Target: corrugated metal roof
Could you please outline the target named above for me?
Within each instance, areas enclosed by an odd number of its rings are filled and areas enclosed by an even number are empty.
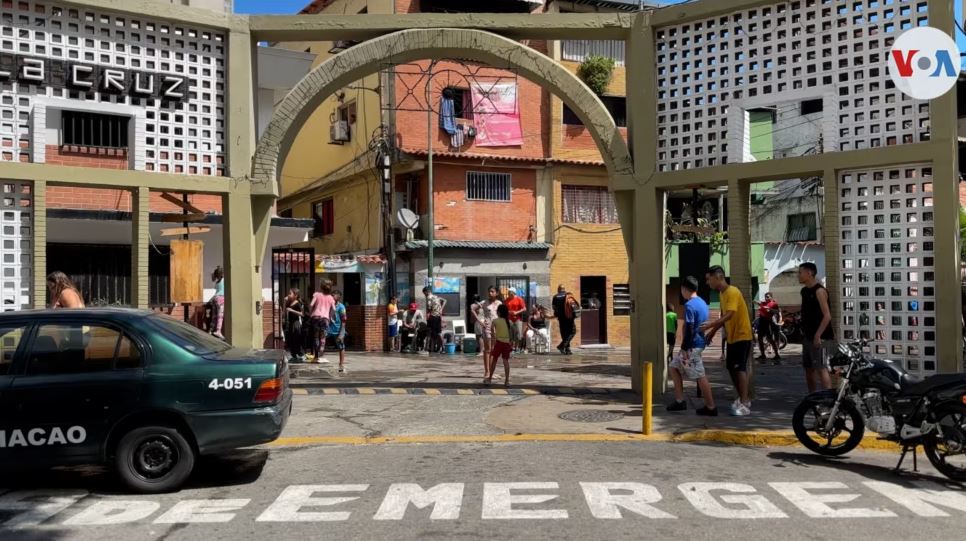
[[[434,249],[497,249],[520,250],[547,250],[552,248],[552,244],[542,243],[486,241],[462,241],[436,240],[434,243]],[[425,240],[415,240],[404,243],[405,248],[411,250],[427,248],[428,242]]]

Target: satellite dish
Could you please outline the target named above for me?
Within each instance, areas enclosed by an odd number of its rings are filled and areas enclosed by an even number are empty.
[[[403,227],[409,230],[415,230],[419,225],[419,217],[412,211],[406,208],[402,208],[396,213],[397,222]]]

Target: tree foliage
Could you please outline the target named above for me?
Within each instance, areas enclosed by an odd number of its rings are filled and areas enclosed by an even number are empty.
[[[605,94],[609,86],[615,66],[615,61],[611,58],[598,55],[589,55],[585,59],[578,68],[577,73],[578,76],[596,95],[601,96]]]

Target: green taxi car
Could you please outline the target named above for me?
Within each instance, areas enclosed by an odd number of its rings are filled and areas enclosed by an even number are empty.
[[[145,311],[121,309],[0,312],[0,424],[0,467],[12,467],[102,463],[113,466],[121,480],[136,492],[153,493],[175,490],[189,477],[197,457],[272,441],[279,437],[291,412],[292,395],[287,364],[281,351],[236,349],[192,327],[166,316]]]

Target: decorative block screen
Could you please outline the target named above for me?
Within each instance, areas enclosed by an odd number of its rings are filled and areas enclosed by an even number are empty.
[[[886,68],[886,55],[894,40],[903,30],[927,24],[927,0],[801,0],[782,2],[679,25],[663,27],[656,31],[658,89],[658,166],[661,171],[720,165],[728,162],[728,146],[742,140],[729,109],[735,107],[750,109],[823,98],[827,102],[821,122],[834,137],[825,137],[821,145],[826,151],[842,151],[924,141],[929,133],[929,105],[906,99],[892,84]]]
[[[33,274],[32,255],[33,226],[32,217],[32,183],[0,180],[0,263],[0,311],[14,311],[29,307],[31,303],[30,295]]]
[[[31,152],[34,139],[31,122],[34,97],[60,98],[82,103],[104,103],[104,112],[111,112],[111,105],[126,105],[144,109],[146,117],[144,131],[132,133],[134,145],[142,145],[145,151],[144,170],[211,175],[224,175],[225,74],[226,46],[223,34],[212,30],[131,15],[124,15],[39,1],[4,0],[0,9],[0,55],[16,69],[18,58],[42,58],[72,64],[114,68],[125,71],[184,77],[188,82],[187,99],[179,103],[164,102],[160,99],[132,96],[129,92],[101,93],[97,85],[88,92],[60,81],[65,75],[51,68],[46,84],[29,84],[15,74],[0,81],[0,159],[7,161],[31,161],[31,156],[43,156],[43,152]],[[49,145],[60,144],[54,136],[37,138]],[[11,65],[5,64],[2,69],[10,70]]]
[[[936,371],[936,321],[935,300],[933,186],[930,167],[918,165],[846,172],[840,175],[840,204],[839,215],[841,258],[840,302],[842,307],[840,326],[845,340],[869,339],[874,355],[899,361],[911,372],[922,375]]]

